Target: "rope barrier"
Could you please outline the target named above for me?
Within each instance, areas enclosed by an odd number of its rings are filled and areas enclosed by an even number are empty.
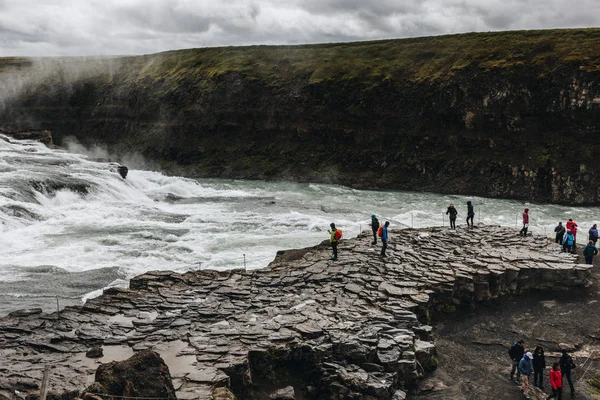
[[[176,400],[176,397],[152,397],[130,396],[124,396],[108,394],[102,394],[90,393],[92,394],[99,397],[108,398],[112,398],[133,399],[154,400]]]

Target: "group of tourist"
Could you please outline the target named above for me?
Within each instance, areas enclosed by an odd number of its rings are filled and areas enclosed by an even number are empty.
[[[576,237],[578,228],[578,224],[571,219],[569,219],[564,226],[560,221],[554,230],[556,243],[561,244],[563,252],[576,253]],[[370,225],[372,229],[373,235],[372,245],[376,245],[378,236],[382,242],[381,256],[386,258],[386,251],[389,238],[388,234],[389,220],[381,226],[377,217],[373,213]],[[598,239],[599,232],[595,223],[589,230],[589,242],[583,250],[583,255],[587,264],[592,264],[594,256],[598,254],[598,250],[596,246]],[[330,234],[330,241],[333,252],[331,260],[336,261],[338,254],[337,245],[342,234],[341,230],[336,229],[335,223],[330,223],[331,230],[327,230]],[[449,215],[450,225],[450,229],[456,229],[456,220],[458,212],[453,203],[450,203],[445,214]],[[520,236],[527,236],[529,224],[529,209],[525,208],[522,214],[522,221],[523,225],[519,233]],[[471,201],[467,201],[467,216],[466,221],[469,228],[475,227],[473,221],[475,215],[473,206]]]
[[[516,382],[521,385],[525,398],[530,399],[531,386],[530,379],[533,374],[534,378],[534,385],[544,391],[544,373],[546,366],[545,356],[543,347],[538,345],[535,349],[533,353],[525,351],[524,340],[519,340],[510,347],[508,354],[512,361],[512,367],[510,372],[509,379],[513,381],[516,371]],[[568,354],[567,350],[563,349],[561,357],[552,364],[552,368],[549,373],[549,379],[552,392],[546,399],[555,398],[559,400],[562,399],[562,394],[563,380],[566,379],[570,387],[571,397],[574,397],[575,391],[572,379],[572,370],[576,367],[572,357]]]

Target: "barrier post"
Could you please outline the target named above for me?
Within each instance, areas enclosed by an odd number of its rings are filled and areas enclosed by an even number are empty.
[[[414,230],[414,216],[411,212],[411,226]]]
[[[441,213],[442,217],[442,227],[445,227],[445,221],[444,214],[443,212]]]
[[[57,314],[56,318],[58,321],[59,317],[60,310],[59,305],[59,297],[57,294],[56,298],[57,310]]]
[[[244,260],[244,270],[246,270],[246,256],[244,252],[243,256]]]
[[[45,365],[44,368],[41,386],[40,391],[40,400],[46,400],[48,385],[49,373],[50,369],[49,365]]]

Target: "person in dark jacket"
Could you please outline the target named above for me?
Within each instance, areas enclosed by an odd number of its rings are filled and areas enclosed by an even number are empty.
[[[529,223],[529,215],[528,213],[529,209],[527,208],[525,208],[523,213],[522,216],[523,226],[520,232],[520,235],[523,236],[527,236],[527,234]]]
[[[514,343],[511,347],[509,351],[509,356],[512,361],[512,367],[510,373],[509,379],[513,379],[515,371],[517,372],[517,382],[519,382],[521,377],[520,370],[519,372],[518,366],[521,359],[525,353],[524,348],[524,340],[521,339]]]
[[[555,362],[550,372],[549,377],[553,393],[545,399],[548,400],[552,398],[556,398],[560,400],[562,399],[562,375],[559,362]]]
[[[447,209],[446,215],[449,215],[450,225],[450,229],[456,229],[456,220],[458,212],[457,211],[453,203],[450,203],[449,207]]]
[[[529,394],[531,390],[530,383],[530,377],[533,372],[533,367],[532,362],[533,356],[531,352],[527,352],[521,359],[519,363],[519,370],[521,374],[521,387],[526,399],[530,398]]]
[[[571,396],[574,396],[575,391],[574,386],[572,381],[571,372],[575,367],[572,357],[567,353],[567,350],[563,349],[562,354],[559,360],[559,362],[563,379],[566,377],[570,387],[571,391]]]
[[[533,354],[533,363],[532,361],[534,372],[534,386],[536,386],[543,390],[543,375],[545,367],[546,367],[544,351],[542,346],[536,346],[535,350]]]
[[[389,221],[386,221],[384,225],[382,230],[382,234],[381,238],[382,244],[381,256],[386,258],[386,252],[388,240],[389,239],[388,234]]]
[[[474,209],[472,204],[471,201],[467,201],[467,207],[468,209],[467,214],[467,218],[466,220],[468,227],[473,228],[474,226],[473,222],[475,213],[474,214]]]
[[[374,245],[377,244],[377,235],[378,229],[380,225],[378,220],[375,214],[372,214],[371,219],[371,226],[373,234],[373,240],[372,244]]]
[[[592,241],[595,247],[598,240],[598,235],[597,224],[595,224],[590,228],[589,233],[589,240]]]
[[[566,231],[564,225],[563,227],[562,222],[559,222],[557,226],[555,227],[554,231],[556,234],[555,242],[559,244],[562,244],[563,238]]]
[[[598,254],[598,250],[595,246],[592,240],[589,241],[589,242],[583,250],[583,256],[585,257],[586,263],[590,265],[593,264],[593,257]]]

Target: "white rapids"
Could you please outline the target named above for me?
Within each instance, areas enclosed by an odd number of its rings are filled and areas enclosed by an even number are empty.
[[[342,229],[345,237],[354,237],[362,230],[366,230],[372,213],[377,214],[381,221],[389,220],[392,228],[449,225],[444,213],[449,202],[454,202],[458,210],[459,229],[465,225],[467,199],[475,204],[475,223],[496,224],[520,228],[520,215],[524,206],[530,207],[531,232],[551,236],[556,223],[572,218],[580,224],[579,242],[583,242],[600,209],[524,203],[517,201],[427,193],[392,191],[362,191],[334,185],[255,181],[197,180],[166,176],[158,172],[131,169],[125,180],[119,176],[113,163],[95,161],[84,155],[49,148],[37,142],[12,140],[0,135],[0,315],[18,308],[55,305],[57,295],[64,304],[76,303],[110,285],[126,285],[129,277],[151,270],[171,270],[181,272],[198,269],[258,268],[266,266],[279,250],[312,246],[328,238],[327,230],[332,221]]]

